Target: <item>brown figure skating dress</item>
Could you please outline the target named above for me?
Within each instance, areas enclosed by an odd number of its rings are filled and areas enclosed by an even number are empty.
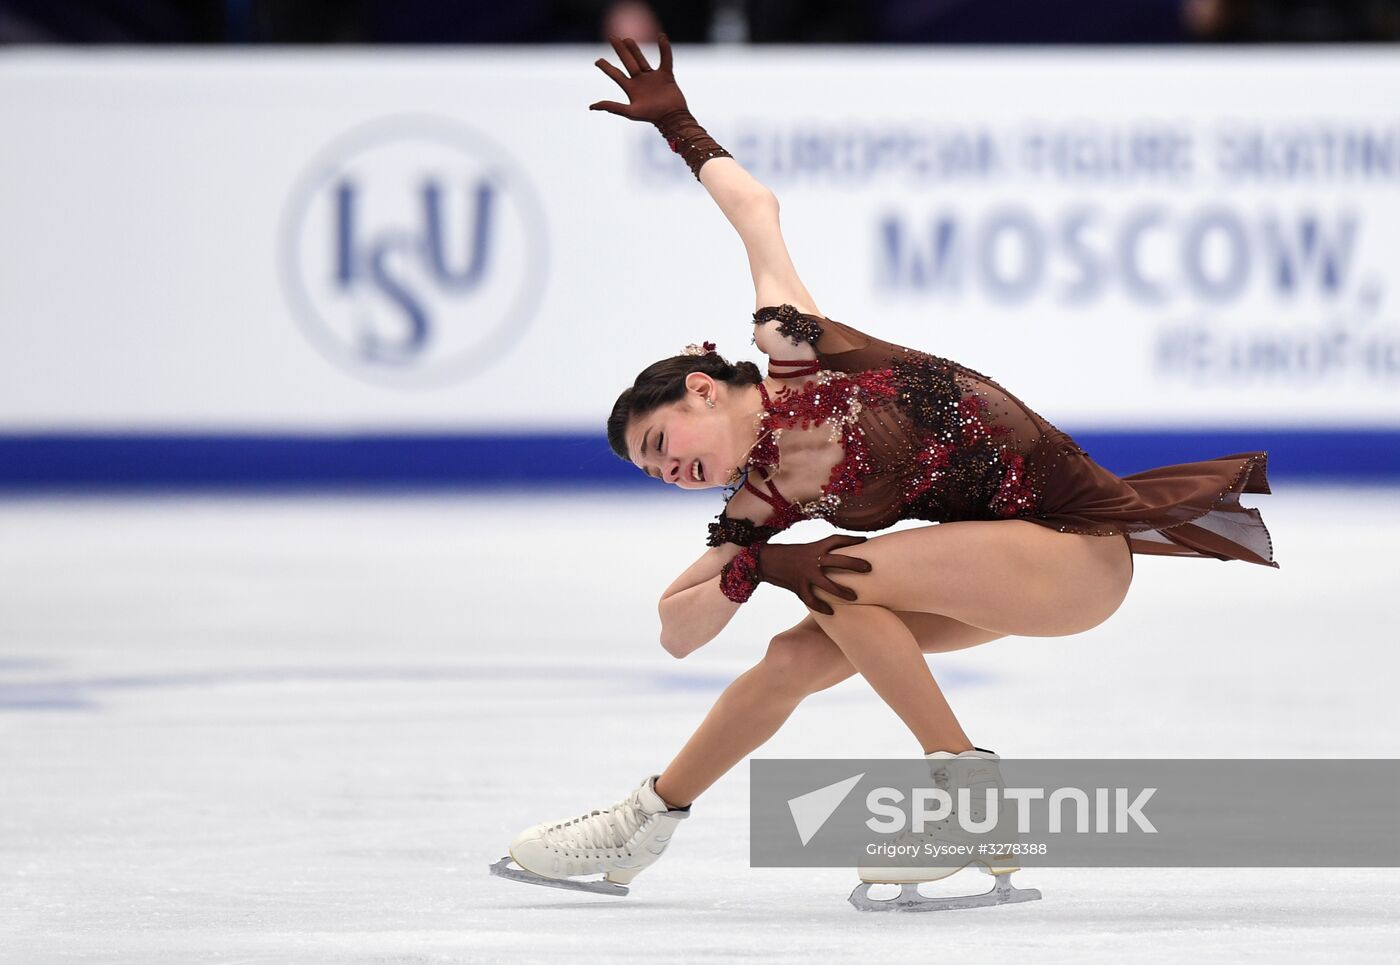
[[[755,324],[777,320],[776,330],[794,343],[812,344],[817,360],[770,359],[769,376],[792,381],[772,398],[760,383],[765,408],[760,434],[748,466],[771,477],[778,466],[778,440],[786,428],[806,428],[828,420],[845,453],[817,498],[803,504],[787,500],[769,479],[758,485],[748,472],[741,486],[769,504],[773,511],[761,525],[722,513],[710,525],[709,545],[761,543],[801,519],[825,518],[844,530],[877,531],[905,518],[933,521],[1020,519],[1069,533],[1124,537],[1132,553],[1245,561],[1275,567],[1270,536],[1257,510],[1239,505],[1240,494],[1269,494],[1265,451],[1248,452],[1117,476],[1095,462],[1082,447],[990,378],[950,360],[876,339],[837,321],[784,306],[764,307],[754,314]]]

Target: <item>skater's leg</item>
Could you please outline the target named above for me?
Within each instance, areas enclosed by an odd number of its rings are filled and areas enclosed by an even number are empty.
[[[1004,633],[1043,636],[1064,635],[1093,627],[1107,618],[1120,604],[1131,580],[1133,564],[1122,540],[1061,533],[1020,520],[949,523],[881,535],[841,551],[871,562],[871,572],[842,571],[842,581],[859,595],[854,604],[817,591],[834,608],[831,616],[811,611],[821,627],[917,737],[926,754],[935,751],[962,752],[972,747],[937,685],[905,623],[895,615],[895,610],[939,613],[965,623]]]
[[[840,649],[822,631],[810,617],[773,638],[764,658],[733,681],[719,697],[693,736],[657,780],[657,792],[674,807],[685,807],[721,776],[774,734],[804,697],[846,679],[855,672]]]
[[[877,606],[899,611],[940,613],[970,625],[1022,636],[1059,636],[1080,632],[1098,625],[1115,611],[1125,597],[1132,578],[1132,558],[1123,539],[1063,533],[1022,520],[952,522],[882,534],[839,552],[871,562],[871,572],[840,571],[840,580],[859,595],[852,607]],[[817,595],[837,607],[846,603],[818,589]]]
[[[698,729],[657,781],[657,792],[674,807],[685,807],[740,761],[768,740],[807,695],[823,690],[853,675],[857,670],[811,615],[772,639],[764,659],[734,681],[719,698]],[[1002,634],[967,625],[939,614],[904,612],[896,614],[925,654],[966,648],[1000,638]]]
[[[912,633],[894,612],[881,606],[847,604],[835,608],[832,616],[811,611],[827,635],[842,651],[851,665],[863,676],[909,728],[921,745],[925,754],[935,751],[971,751],[972,746],[937,684]]]

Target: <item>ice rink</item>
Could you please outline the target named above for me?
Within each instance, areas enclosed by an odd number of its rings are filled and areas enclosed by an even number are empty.
[[[0,506],[0,962],[452,962],[925,961],[1396,962],[1400,870],[1024,870],[1016,884],[1042,889],[1045,900],[1020,906],[918,915],[860,915],[847,904],[854,871],[748,868],[748,766],[738,767],[697,803],[666,855],[620,900],[540,888],[488,876],[487,867],[526,825],[611,804],[668,763],[727,682],[760,658],[770,637],[803,616],[799,601],[765,586],[717,640],[681,662],[659,648],[655,602],[664,586],[698,555],[719,497],[663,494],[11,500]],[[1212,561],[1138,558],[1135,585],[1120,612],[1095,630],[1070,638],[1014,638],[929,660],[975,743],[1010,757],[1397,757],[1396,569],[1390,550],[1400,538],[1400,495],[1395,490],[1305,487],[1280,479],[1272,496],[1245,497],[1268,521],[1282,569]],[[894,715],[857,676],[808,700],[760,757],[898,757],[920,752]],[[947,890],[984,890],[990,879],[964,871]],[[791,538],[815,539],[826,530],[811,522]]]

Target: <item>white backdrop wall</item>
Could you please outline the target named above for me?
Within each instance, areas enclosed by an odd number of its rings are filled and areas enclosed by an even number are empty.
[[[749,356],[753,294],[742,245],[707,194],[651,127],[586,108],[622,94],[593,64],[601,49],[203,53],[0,52],[0,326],[0,431],[598,431],[615,396],[645,363],[707,338],[731,356]],[[1062,427],[1400,426],[1400,60],[1372,49],[991,52],[932,49],[679,50],[676,74],[699,121],[782,200],[784,233],[800,274],[824,314],[893,340],[957,359],[993,376]]]

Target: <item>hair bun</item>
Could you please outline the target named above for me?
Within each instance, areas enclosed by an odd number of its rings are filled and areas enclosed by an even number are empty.
[[[761,371],[755,363],[745,360],[740,360],[732,363],[739,377],[737,381],[741,384],[755,384],[762,381],[763,377]]]

